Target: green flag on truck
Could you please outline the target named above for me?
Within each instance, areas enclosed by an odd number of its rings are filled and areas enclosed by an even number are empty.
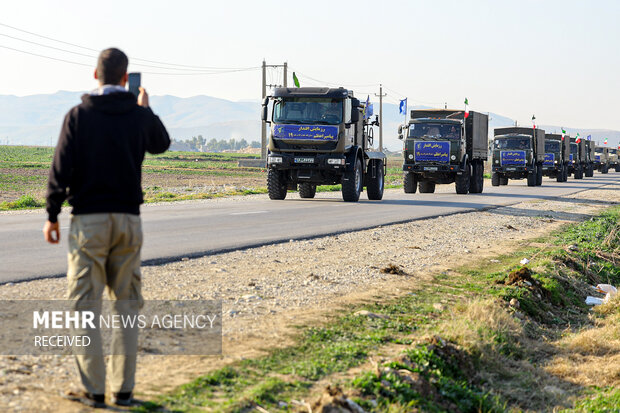
[[[300,86],[300,84],[298,79],[294,71],[293,74],[293,78],[294,84],[298,89]]]

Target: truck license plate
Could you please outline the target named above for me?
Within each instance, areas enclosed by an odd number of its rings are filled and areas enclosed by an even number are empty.
[[[507,171],[516,171],[516,168],[506,168]]]
[[[314,163],[314,158],[312,157],[297,157],[293,159],[295,163]]]
[[[437,171],[438,169],[438,167],[424,167],[424,170],[427,171]]]

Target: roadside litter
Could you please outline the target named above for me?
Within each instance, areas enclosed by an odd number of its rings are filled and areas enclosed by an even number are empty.
[[[617,288],[609,284],[599,284],[590,288],[594,289],[597,293],[598,292],[602,294],[606,294],[604,298],[600,298],[591,296],[587,296],[585,301],[587,305],[600,305],[609,302],[610,299],[618,293]]]

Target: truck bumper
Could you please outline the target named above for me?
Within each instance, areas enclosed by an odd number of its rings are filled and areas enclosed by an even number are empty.
[[[403,166],[403,171],[406,171],[418,173],[431,173],[435,172],[446,173],[452,173],[461,171],[460,166],[451,164],[411,164],[405,163]]]
[[[321,184],[335,183],[344,173],[346,168],[346,163],[345,154],[307,154],[299,155],[284,153],[270,153],[267,158],[267,168],[283,171],[288,171],[289,180],[293,182],[307,182]]]

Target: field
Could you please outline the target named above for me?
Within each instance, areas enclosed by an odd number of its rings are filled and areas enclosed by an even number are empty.
[[[143,186],[145,202],[154,202],[209,198],[225,196],[261,193],[266,193],[266,172],[264,168],[238,167],[238,159],[255,159],[256,155],[231,153],[167,152],[160,155],[147,154],[143,166]],[[37,207],[43,205],[46,189],[47,177],[53,154],[53,148],[45,147],[0,146],[0,210]],[[386,186],[400,185],[402,179],[401,158],[389,158]],[[327,191],[340,190],[339,185],[319,187],[319,191]]]

